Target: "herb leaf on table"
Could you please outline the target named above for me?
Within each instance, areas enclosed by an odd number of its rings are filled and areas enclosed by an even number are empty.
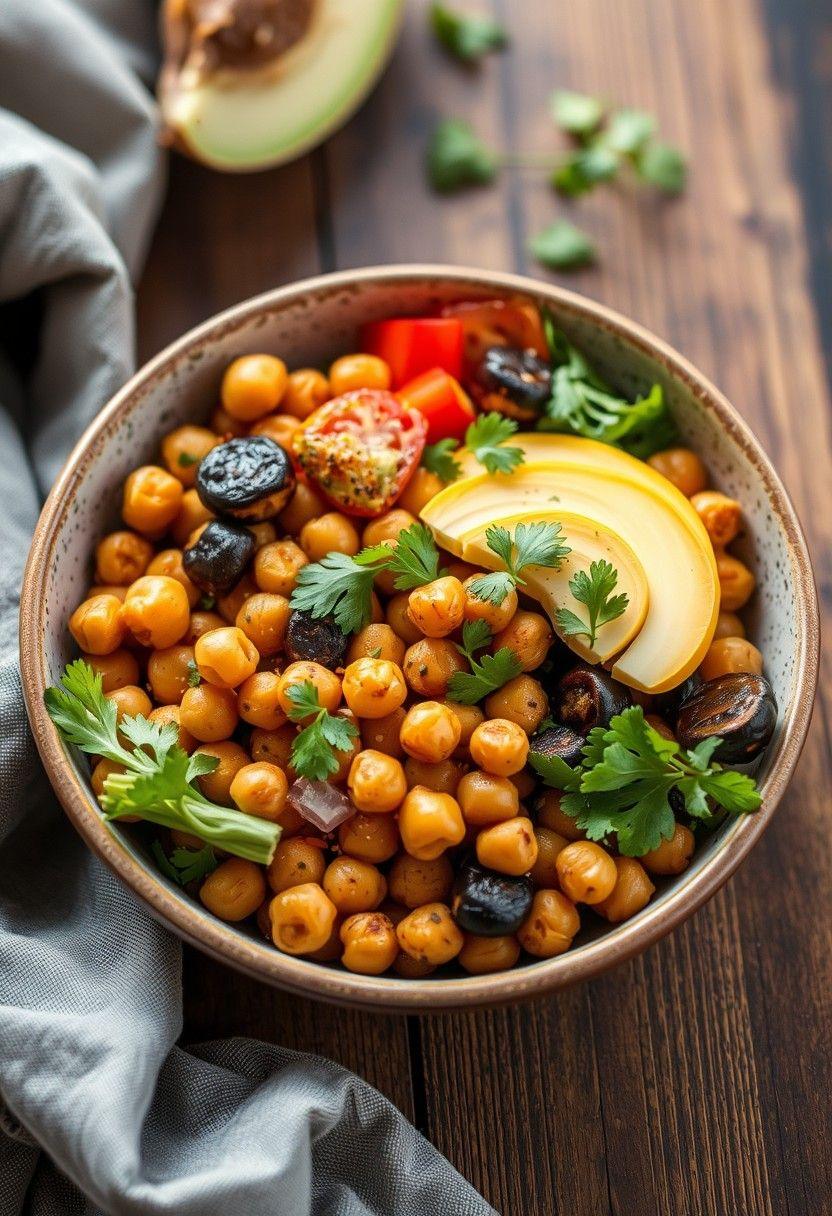
[[[504,28],[490,17],[480,15],[459,13],[435,2],[430,11],[431,27],[437,39],[449,52],[464,62],[473,63],[489,52],[502,49],[508,45],[508,36]]]

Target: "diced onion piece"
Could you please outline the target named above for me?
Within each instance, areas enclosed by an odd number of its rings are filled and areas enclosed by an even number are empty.
[[[314,781],[301,777],[294,781],[288,792],[288,801],[302,817],[323,832],[331,832],[356,813],[356,808],[347,796],[326,781]]]

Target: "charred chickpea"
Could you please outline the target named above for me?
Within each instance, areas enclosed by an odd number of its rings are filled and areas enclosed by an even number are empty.
[[[173,725],[177,729],[179,746],[189,754],[197,747],[197,741],[193,735],[181,725],[181,708],[177,705],[170,704],[155,708],[148,716],[149,720],[160,725]]]
[[[465,600],[465,595],[461,582],[452,576],[447,576],[435,580],[410,592],[408,603],[408,615],[416,627],[426,636],[432,638],[443,638],[460,627],[463,621]]]
[[[429,902],[449,902],[455,873],[450,861],[444,854],[429,860],[416,858],[406,853],[397,855],[391,866],[388,877],[390,896],[398,903],[411,910]]]
[[[389,661],[401,668],[405,653],[405,646],[403,642],[387,624],[369,624],[354,635],[347,653],[347,662],[351,663],[361,658],[376,658]]]
[[[223,595],[217,596],[216,603],[217,610],[227,624],[232,625],[236,623],[236,619],[247,600],[257,593],[257,586],[247,573],[245,574],[232,590]]]
[[[611,923],[619,923],[629,918],[645,907],[655,891],[655,887],[641,863],[633,857],[618,857],[614,859],[617,875],[616,883],[610,895],[603,901],[595,905],[593,910]]]
[[[274,730],[269,730],[257,728],[251,732],[250,745],[253,760],[257,761],[264,760],[276,764],[291,774],[291,752],[293,742],[297,735],[296,728],[292,724],[287,724]]]
[[[419,515],[423,507],[437,494],[444,488],[445,483],[434,473],[420,465],[414,472],[405,489],[397,501],[402,508],[415,516]]]
[[[197,467],[201,459],[220,442],[218,436],[207,428],[194,425],[183,425],[167,434],[161,444],[162,457],[169,472],[185,486],[190,487],[194,485]]]
[[[742,511],[739,502],[717,491],[704,490],[694,494],[691,499],[691,503],[702,521],[714,547],[723,547],[731,543],[738,535],[742,522]]]
[[[323,373],[313,368],[301,368],[289,374],[285,392],[281,405],[284,411],[298,420],[304,420],[316,409],[330,399],[333,394],[329,381]]]
[[[745,627],[740,617],[735,612],[720,611],[718,615],[716,627],[714,634],[714,641],[727,637],[744,638],[746,635]]]
[[[423,978],[436,970],[436,966],[413,958],[400,949],[392,967],[394,971],[400,978],[413,979]]]
[[[704,680],[708,681],[726,674],[739,672],[762,674],[763,668],[763,657],[760,651],[744,637],[724,637],[713,642],[706,653],[699,670]]]
[[[248,429],[248,434],[253,436],[262,435],[272,439],[289,452],[292,448],[294,436],[301,424],[299,420],[287,413],[278,413],[266,416],[255,423]]]
[[[457,959],[464,970],[475,975],[495,973],[511,969],[520,957],[520,943],[514,935],[505,935],[494,937],[482,937],[467,933],[464,936],[464,943]]]
[[[193,670],[194,650],[191,646],[178,644],[161,650],[153,651],[148,659],[147,676],[154,699],[161,705],[179,704],[189,686],[189,679]]]
[[[415,704],[408,710],[401,728],[400,737],[403,748],[413,758],[429,763],[437,763],[450,757],[458,746],[461,735],[461,725],[459,720],[445,704],[437,701],[423,701]]]
[[[217,758],[218,764],[214,770],[197,778],[198,785],[205,797],[214,802],[224,805],[232,805],[231,787],[236,774],[250,763],[250,756],[239,744],[228,740],[210,744],[200,744],[196,751]]]
[[[426,762],[409,756],[404,767],[408,788],[420,785],[437,792],[447,793],[455,796],[463,771],[462,766],[449,758],[435,763]]]
[[[417,786],[408,792],[399,810],[399,829],[405,850],[412,856],[421,860],[431,860],[439,856],[448,848],[459,844],[465,836],[465,824],[459,804],[452,796]]]
[[[292,887],[308,883],[321,884],[326,867],[324,849],[318,845],[302,838],[294,838],[289,840],[281,840],[276,849],[272,860],[267,867],[267,879],[272,892],[279,893]]]
[[[164,649],[180,641],[189,628],[190,620],[190,608],[186,592],[180,582],[167,576],[145,575],[131,585],[121,609],[121,619],[140,644],[158,649]]]
[[[688,866],[695,847],[695,838],[690,829],[677,821],[672,836],[668,839],[663,839],[657,847],[642,856],[639,860],[648,872],[659,875],[676,875],[682,873]]]
[[[453,920],[449,909],[444,903],[432,902],[417,908],[402,920],[395,929],[399,945],[403,951],[418,961],[434,965],[443,965],[458,955],[464,943],[463,935]]]
[[[341,850],[346,854],[363,861],[377,865],[386,861],[395,855],[400,843],[397,824],[394,816],[388,815],[368,814],[360,811],[339,826],[338,839]]]
[[[80,604],[69,618],[68,628],[81,650],[94,655],[108,655],[119,649],[125,638],[126,626],[122,616],[122,604],[116,596],[108,594],[94,596]]]
[[[191,614],[189,628],[183,640],[187,645],[194,645],[198,638],[215,629],[224,627],[225,623],[224,619],[216,612],[199,610]]]
[[[383,814],[394,811],[403,800],[407,791],[407,783],[401,763],[396,759],[380,751],[368,749],[358,753],[352,762],[348,779],[348,789],[352,801],[359,810],[371,814]]]
[[[564,837],[569,842],[586,839],[584,830],[578,827],[574,818],[566,814],[561,805],[562,792],[552,789],[546,789],[541,794],[536,807],[537,823]]]
[[[278,822],[287,805],[288,783],[284,771],[278,766],[265,762],[255,762],[247,764],[235,773],[230,786],[230,795],[237,807],[245,813],[274,822]]]
[[[362,719],[359,723],[362,743],[365,748],[377,750],[395,758],[401,757],[404,753],[400,740],[401,725],[404,720],[405,712],[404,708],[400,707],[382,718]]]
[[[536,731],[543,721],[548,711],[548,699],[540,682],[527,674],[522,674],[510,680],[501,688],[485,699],[485,710],[487,717],[507,719],[517,724],[530,735]]]
[[[286,539],[265,546],[255,553],[254,562],[254,580],[259,590],[289,597],[294,589],[298,574],[303,567],[308,564],[308,558],[301,548],[292,540]]]
[[[280,676],[275,672],[259,670],[244,680],[237,690],[237,708],[240,718],[251,725],[267,730],[275,730],[284,725],[287,719],[279,700]]]
[[[378,357],[370,354],[357,353],[343,356],[335,361],[329,368],[329,384],[333,397],[358,389],[388,390],[391,384],[391,373],[388,364]]]
[[[529,914],[516,933],[522,948],[535,957],[544,958],[554,957],[568,951],[580,927],[580,919],[574,904],[560,891],[552,889],[541,889],[535,893]]]
[[[318,883],[306,882],[284,890],[275,896],[270,905],[270,914],[273,943],[283,952],[295,955],[310,954],[322,949],[329,941],[337,915],[337,909]]]
[[[700,457],[692,450],[682,447],[672,447],[656,453],[648,458],[647,463],[670,481],[687,497],[691,497],[707,488],[709,479],[707,471]]]
[[[420,641],[423,636],[420,631],[413,623],[408,613],[409,592],[401,592],[391,597],[387,604],[384,619],[393,632],[408,646]]]
[[[199,892],[200,901],[215,915],[226,922],[239,922],[254,914],[266,896],[266,886],[262,871],[255,863],[241,858],[233,857],[221,863],[204,881]]]
[[[214,518],[214,514],[201,501],[195,489],[189,489],[184,492],[178,513],[170,525],[170,534],[177,545],[184,546],[193,532]]]
[[[416,693],[429,699],[445,697],[452,676],[457,672],[466,670],[467,664],[453,643],[447,639],[430,639],[424,638],[408,647],[405,656],[403,670],[408,685]]]
[[[274,524],[268,520],[263,520],[258,522],[247,524],[247,530],[254,536],[255,548],[255,552],[267,544],[274,543],[277,539],[277,533]]]
[[[310,484],[303,482],[298,482],[289,501],[278,517],[279,524],[284,531],[298,536],[305,523],[328,510],[326,502]]]
[[[335,511],[330,511],[304,524],[299,535],[300,546],[312,562],[318,562],[330,552],[337,552],[353,557],[360,549],[360,537],[354,523],[347,516]]]
[[[233,418],[242,422],[252,422],[277,409],[286,391],[288,376],[286,365],[281,359],[265,354],[252,354],[235,359],[225,371],[221,386],[221,397],[223,408]]]
[[[720,586],[720,606],[723,611],[734,612],[744,607],[753,593],[756,582],[754,574],[742,561],[727,553],[716,553],[717,572]]]
[[[245,599],[236,615],[235,624],[247,636],[257,649],[261,657],[269,657],[283,650],[290,613],[289,601],[285,596],[266,592],[256,592]]]
[[[387,894],[387,881],[375,865],[342,854],[327,866],[322,884],[327,895],[341,914],[371,911],[378,907]]]
[[[348,916],[340,928],[340,938],[344,947],[341,962],[349,971],[369,975],[380,975],[392,965],[398,955],[399,949],[395,928],[387,916],[379,912],[364,912]]]
[[[600,903],[610,895],[616,883],[617,873],[614,859],[601,846],[590,841],[576,841],[567,845],[557,856],[556,863],[559,884],[563,892],[575,903],[582,902],[592,905]]]
[[[525,731],[514,722],[507,719],[489,719],[478,726],[472,734],[469,745],[471,756],[475,764],[485,771],[498,776],[508,777],[521,771],[525,765],[529,750],[529,741]]]
[[[153,547],[148,540],[134,532],[126,530],[111,533],[100,541],[96,549],[96,580],[102,584],[129,585],[144,574],[154,554]]]
[[[534,670],[543,663],[554,640],[554,635],[548,620],[541,614],[520,609],[516,612],[507,626],[495,635],[492,642],[492,651],[507,647],[515,653],[525,673]]]
[[[102,691],[107,693],[126,685],[134,685],[138,683],[140,676],[138,663],[134,655],[127,649],[118,649],[105,655],[81,654],[83,659],[102,679]]]
[[[482,574],[476,573],[467,577],[462,584],[465,596],[464,617],[468,621],[481,620],[485,621],[493,635],[508,627],[518,608],[518,597],[515,590],[510,590],[499,605],[479,598],[475,593],[476,581],[482,578]]]
[[[535,825],[534,832],[538,847],[538,856],[530,871],[532,879],[536,887],[551,888],[558,886],[558,878],[556,864],[557,857],[569,842],[565,837],[546,827]]]
[[[519,814],[519,798],[517,789],[508,778],[497,776],[477,770],[473,770],[462,777],[459,783],[456,794],[465,823],[477,826],[494,824],[512,819]]]
[[[517,816],[481,830],[476,839],[476,855],[482,865],[497,872],[515,876],[527,873],[534,865],[538,856],[538,846],[531,821],[524,816]]]
[[[402,670],[396,664],[384,659],[362,658],[349,664],[345,670],[343,680],[343,694],[348,706],[358,718],[368,719],[385,717],[401,706],[408,694]]]
[[[122,515],[129,528],[151,537],[161,536],[172,523],[180,512],[183,495],[183,484],[164,469],[154,466],[142,466],[131,473],[125,481],[123,493]]]
[[[231,625],[204,634],[195,644],[194,655],[200,676],[209,683],[222,688],[236,688],[255,672],[259,661],[258,651],[242,630]]]
[[[295,685],[310,683],[315,687],[320,705],[333,714],[340,704],[342,688],[340,680],[336,674],[320,664],[310,661],[298,661],[289,665],[281,675],[278,696],[280,705],[289,718],[295,707],[288,690]]]
[[[238,721],[237,700],[234,690],[224,689],[205,683],[186,689],[180,704],[180,717],[182,726],[196,739],[203,743],[215,743],[229,738],[235,729]]]

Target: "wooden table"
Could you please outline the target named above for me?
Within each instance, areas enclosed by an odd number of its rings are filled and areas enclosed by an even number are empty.
[[[513,49],[470,73],[452,64],[430,42],[423,3],[412,0],[402,44],[380,88],[355,120],[323,149],[285,169],[235,180],[174,160],[170,194],[140,293],[140,356],[146,357],[193,324],[248,295],[315,272],[373,263],[433,260],[536,272],[525,252],[527,238],[562,212],[598,238],[600,264],[562,281],[629,314],[671,341],[717,382],[754,426],[787,482],[809,532],[820,588],[829,600],[832,529],[828,395],[819,331],[832,327],[828,200],[832,191],[832,33],[819,0],[579,0],[496,0],[492,7],[512,31]],[[326,1054],[354,1069],[388,1095],[502,1212],[526,1216],[803,1214],[832,1211],[832,855],[829,826],[829,704],[822,688],[807,751],[775,823],[738,876],[686,926],[642,957],[589,985],[522,1008],[419,1019],[350,1014],[282,995],[186,952],[187,1038],[243,1033]],[[554,87],[571,87],[651,110],[660,117],[662,131],[691,154],[690,186],[685,198],[671,203],[628,189],[605,189],[569,208],[535,174],[508,173],[496,187],[437,201],[425,188],[422,167],[424,136],[438,114],[466,117],[495,145],[544,153],[557,144],[546,100]]]

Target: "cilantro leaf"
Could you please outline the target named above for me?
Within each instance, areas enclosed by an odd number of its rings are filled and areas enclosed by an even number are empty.
[[[427,169],[429,182],[435,191],[442,193],[449,193],[466,186],[486,184],[493,180],[498,170],[499,160],[475,134],[469,124],[459,120],[445,119],[438,124],[433,134],[427,152]]]
[[[43,697],[48,713],[66,740],[89,754],[100,755],[119,763],[123,763],[126,752],[119,741],[116,728],[117,712],[115,703],[104,696],[101,675],[81,659],[68,664],[58,686],[47,689]]]
[[[515,585],[514,578],[506,571],[498,571],[474,578],[468,587],[472,595],[484,602],[489,602],[497,606],[501,605]]]
[[[479,619],[471,621],[465,621],[463,625],[461,644],[456,643],[456,648],[468,659],[469,663],[473,662],[475,652],[489,645],[492,640],[492,632],[486,621]]]
[[[525,584],[521,572],[526,566],[535,565],[558,569],[571,550],[564,543],[561,524],[557,522],[548,523],[540,521],[529,524],[521,523],[517,525],[513,538],[507,528],[493,525],[487,528],[485,533],[487,545],[504,564],[506,570],[479,577],[470,584],[471,593],[477,598],[499,606],[514,587]]]
[[[395,576],[394,585],[397,591],[409,590],[434,581],[439,575],[439,553],[430,530],[426,525],[417,522],[398,534],[395,546],[385,559],[387,567]]]
[[[628,155],[636,155],[652,137],[656,128],[655,118],[651,114],[634,109],[625,108],[614,112],[611,116],[605,134],[605,141],[608,146],[618,152]]]
[[[465,445],[473,454],[476,460],[483,465],[489,473],[510,473],[525,460],[522,448],[500,446],[518,430],[517,422],[493,411],[482,414],[468,426],[465,436]]]
[[[589,237],[580,229],[568,221],[561,219],[556,221],[530,239],[528,245],[529,252],[538,262],[550,269],[571,269],[591,264],[596,258],[595,246]]]
[[[604,105],[600,99],[572,91],[561,90],[554,93],[549,101],[553,118],[560,128],[571,135],[581,138],[587,137],[594,133],[600,125],[604,116]]]
[[[490,17],[475,15],[466,15],[455,12],[436,2],[430,10],[430,21],[433,32],[442,45],[451,53],[464,62],[472,63],[490,51],[502,49],[508,44],[508,37],[505,30]]]
[[[358,735],[358,727],[346,717],[331,714],[320,703],[317,690],[311,680],[288,687],[287,695],[292,704],[287,716],[294,722],[307,723],[294,740],[292,746],[292,765],[296,773],[311,780],[326,780],[338,770],[340,762],[335,751],[348,752]]]
[[[371,566],[364,567],[346,554],[332,552],[318,562],[306,565],[299,571],[290,602],[293,608],[306,612],[315,619],[331,615],[344,634],[356,632],[370,622],[372,615],[372,596],[375,571]]]
[[[528,757],[528,762],[541,779],[545,785],[558,790],[575,790],[579,788],[581,775],[579,768],[571,768],[560,756],[554,755],[550,756],[530,751]]]
[[[197,687],[201,682],[201,676],[196,661],[193,659],[189,659],[187,666],[188,673],[187,678],[188,687]]]
[[[150,848],[162,872],[172,881],[183,887],[193,881],[201,881],[216,869],[219,863],[212,847],[209,844],[198,850],[181,848],[175,848],[169,858],[165,853],[160,842],[155,839]]]
[[[573,598],[587,606],[588,623],[583,621],[573,612],[567,609],[559,609],[556,613],[556,622],[565,636],[587,636],[590,649],[595,647],[597,632],[604,624],[621,617],[630,602],[626,592],[613,597],[612,592],[617,584],[618,576],[617,570],[606,560],[598,560],[591,563],[589,573],[584,570],[576,571],[569,584]]]
[[[487,696],[521,673],[522,666],[518,657],[509,647],[501,647],[494,655],[486,654],[480,660],[470,659],[471,673],[457,672],[452,676],[448,686],[448,698],[463,704],[474,704]]]
[[[447,484],[458,479],[461,473],[461,465],[452,457],[458,446],[456,440],[449,438],[445,438],[425,447],[422,454],[421,464]]]
[[[575,197],[591,190],[594,186],[615,176],[619,167],[619,158],[614,152],[602,145],[596,145],[574,151],[568,154],[555,169],[550,182],[559,193],[567,197]]]
[[[687,166],[685,158],[681,152],[668,145],[659,143],[650,144],[641,151],[635,161],[636,169],[641,179],[668,194],[675,195],[684,191],[687,173]]]
[[[182,451],[178,456],[177,464],[184,468],[190,467],[198,463],[201,458],[193,453]]]

